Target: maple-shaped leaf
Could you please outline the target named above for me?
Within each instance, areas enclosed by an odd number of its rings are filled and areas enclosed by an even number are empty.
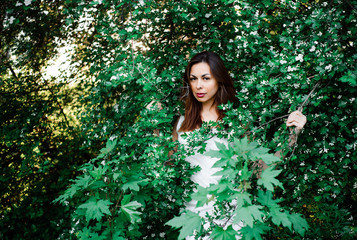
[[[303,215],[299,214],[294,213],[290,215],[289,218],[293,225],[294,230],[300,234],[302,236],[304,236],[305,231],[308,230],[309,226],[307,222],[302,216]]]
[[[225,168],[223,169],[219,171],[218,171],[211,176],[222,176],[222,178],[228,178],[226,179],[231,180],[235,179],[235,178],[238,173],[235,169],[229,168]]]
[[[76,186],[85,188],[89,186],[87,185],[90,185],[90,183],[93,178],[89,175],[85,174],[87,175],[77,177],[76,181],[75,179],[75,184]]]
[[[121,202],[121,207],[120,207],[122,211],[127,217],[131,223],[140,222],[141,220],[140,216],[142,213],[136,210],[141,207],[143,205],[136,201],[131,201],[130,203],[131,196],[129,195],[125,195]]]
[[[125,192],[126,189],[135,190],[133,191],[138,191],[140,190],[139,183],[142,185],[146,184],[147,182],[147,180],[143,179],[141,179],[137,176],[131,176],[127,181],[127,182],[123,184],[122,188]]]
[[[184,239],[188,236],[194,235],[193,234],[195,230],[199,232],[201,231],[203,220],[198,214],[190,211],[186,211],[186,213],[182,214],[179,216],[172,219],[165,224],[175,228],[181,228],[180,233],[178,239]]]
[[[108,170],[109,169],[107,165],[105,166],[101,166],[100,164],[100,166],[93,168],[93,169],[90,173],[91,176],[97,180],[102,179],[106,174]]]
[[[235,190],[234,188],[235,186],[232,182],[227,180],[228,179],[221,179],[219,183],[220,184],[211,184],[209,188],[207,188],[210,194],[216,195],[217,199],[224,201],[222,200],[227,200],[232,197],[231,196],[232,194]]]
[[[285,211],[283,211],[279,208],[272,208],[269,214],[272,218],[272,222],[276,225],[279,226],[281,223],[284,227],[288,227],[291,231],[291,227],[292,223],[289,218],[289,214]]]
[[[235,138],[234,141],[234,145],[233,147],[236,152],[240,154],[246,155],[247,154],[251,151],[257,147],[258,147],[258,143],[253,141],[254,142],[249,143],[248,138],[246,137],[242,138],[244,139],[239,139]]]
[[[223,228],[218,226],[214,228],[210,236],[210,239],[221,240],[228,240],[237,239],[234,237],[238,235],[237,231],[235,231],[232,227],[232,225],[229,225],[225,231]]]
[[[269,149],[261,146],[251,151],[250,155],[253,160],[261,159],[263,161],[268,165],[281,161],[281,159],[273,154],[271,154],[269,153]]]
[[[242,221],[246,223],[249,226],[253,227],[254,220],[259,220],[257,221],[263,222],[262,217],[264,215],[262,211],[259,210],[263,208],[263,206],[257,205],[253,205],[249,206],[240,208],[235,211],[234,223],[238,224]]]
[[[240,192],[235,192],[232,196],[232,198],[236,199],[237,209],[241,208],[242,207],[247,203],[247,204],[251,205],[251,203],[252,195],[250,193],[246,192],[238,191]]]
[[[253,159],[260,159],[266,163],[268,165],[281,161],[281,159],[273,154],[265,153],[267,154],[260,154],[252,153],[251,155]]]
[[[111,152],[115,147],[117,143],[117,139],[116,139],[113,141],[112,141],[109,139],[108,139],[106,144],[104,148],[100,149],[100,153],[98,157],[96,158],[100,158]]]
[[[262,239],[261,235],[266,234],[264,233],[270,229],[271,228],[267,226],[262,224],[256,224],[253,226],[246,226],[242,228],[239,230],[243,237],[245,237],[242,239],[249,240],[254,240],[252,239],[258,240],[262,240]]]
[[[198,186],[197,190],[198,191],[191,194],[192,199],[197,201],[196,207],[201,207],[209,201],[207,197],[208,193],[209,195],[208,188],[203,188],[205,187]]]
[[[77,190],[81,189],[79,187],[74,184],[64,192],[65,193],[61,195],[52,202],[57,203],[59,202],[64,203],[68,198],[72,198],[77,191]]]
[[[257,201],[263,205],[268,207],[271,208],[276,208],[278,207],[278,203],[282,201],[281,199],[273,199],[273,195],[271,191],[267,191],[265,192],[261,190],[258,191],[258,196]]]
[[[90,198],[87,202],[79,206],[78,208],[81,208],[86,209],[86,214],[85,214],[87,222],[88,221],[92,219],[96,219],[99,222],[104,214],[111,215],[110,211],[109,210],[109,205],[114,204],[107,200],[100,200],[98,201],[94,198]]]
[[[264,146],[259,146],[252,150],[251,154],[258,155],[263,155],[269,153],[270,148],[269,150],[269,148],[262,147]]]
[[[279,175],[282,170],[273,170],[273,166],[263,170],[263,171],[260,177],[261,177],[257,182],[258,185],[263,185],[266,189],[270,191],[274,191],[274,187],[273,185],[281,187],[283,189],[284,189],[282,184],[278,179],[274,178]]]
[[[225,144],[219,142],[215,142],[216,145],[218,150],[211,150],[205,153],[206,156],[209,156],[214,158],[218,158],[220,160],[217,160],[213,166],[215,168],[217,168],[225,166],[228,164],[232,166],[234,165],[235,161],[234,157],[234,152],[231,146],[229,145],[228,144],[228,149]]]

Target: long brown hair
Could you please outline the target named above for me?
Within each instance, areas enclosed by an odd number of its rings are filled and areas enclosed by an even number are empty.
[[[187,131],[191,131],[200,127],[201,127],[202,123],[201,115],[202,105],[194,96],[192,91],[190,87],[190,74],[192,66],[198,63],[202,62],[207,63],[210,67],[211,73],[217,81],[219,85],[219,87],[214,99],[213,105],[216,106],[216,109],[218,115],[218,119],[222,119],[224,116],[224,111],[217,108],[220,104],[226,104],[228,101],[233,102],[237,102],[236,93],[235,88],[234,90],[233,82],[221,58],[216,53],[210,52],[202,52],[197,54],[191,59],[186,68],[184,76],[184,89],[182,97],[185,101],[185,117],[183,122],[179,130],[183,132]]]

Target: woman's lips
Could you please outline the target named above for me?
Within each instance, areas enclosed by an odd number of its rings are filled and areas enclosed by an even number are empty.
[[[196,96],[199,98],[203,98],[205,95],[205,93],[196,93]]]

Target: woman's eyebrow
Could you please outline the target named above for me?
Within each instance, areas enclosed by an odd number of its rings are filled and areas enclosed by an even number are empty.
[[[204,73],[206,74],[202,74],[202,78],[203,77],[211,74],[208,73]],[[191,77],[197,77],[193,74],[190,74]]]

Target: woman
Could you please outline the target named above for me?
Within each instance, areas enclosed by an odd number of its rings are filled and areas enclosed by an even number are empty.
[[[221,58],[216,54],[212,52],[202,52],[193,57],[186,68],[184,78],[185,84],[187,89],[184,94],[185,100],[185,115],[180,117],[173,131],[173,139],[178,141],[182,144],[187,144],[187,140],[183,137],[183,133],[191,132],[201,127],[203,123],[211,121],[217,122],[223,119],[225,111],[218,109],[219,105],[237,101],[236,94],[233,84],[233,82],[228,73]],[[203,187],[207,187],[211,184],[217,184],[221,176],[213,176],[220,169],[212,168],[217,159],[212,158],[196,152],[195,154],[187,157],[186,160],[193,166],[200,166],[200,171],[195,173],[191,178],[193,182]],[[196,207],[196,201],[186,202],[186,209],[198,213],[201,217],[205,217],[206,213],[210,214],[213,210],[214,201],[212,201],[202,207]],[[289,115],[287,122],[287,126],[295,126],[298,130],[302,129],[306,122],[306,118],[300,111],[295,111]],[[213,150],[217,150],[215,143],[217,141],[228,145],[227,139],[221,139],[216,136],[214,136],[206,141],[206,151]],[[239,230],[239,226],[233,226],[235,230]],[[292,144],[294,140],[290,139],[289,144]],[[267,167],[263,163],[263,168]],[[209,224],[204,227],[208,228]]]

